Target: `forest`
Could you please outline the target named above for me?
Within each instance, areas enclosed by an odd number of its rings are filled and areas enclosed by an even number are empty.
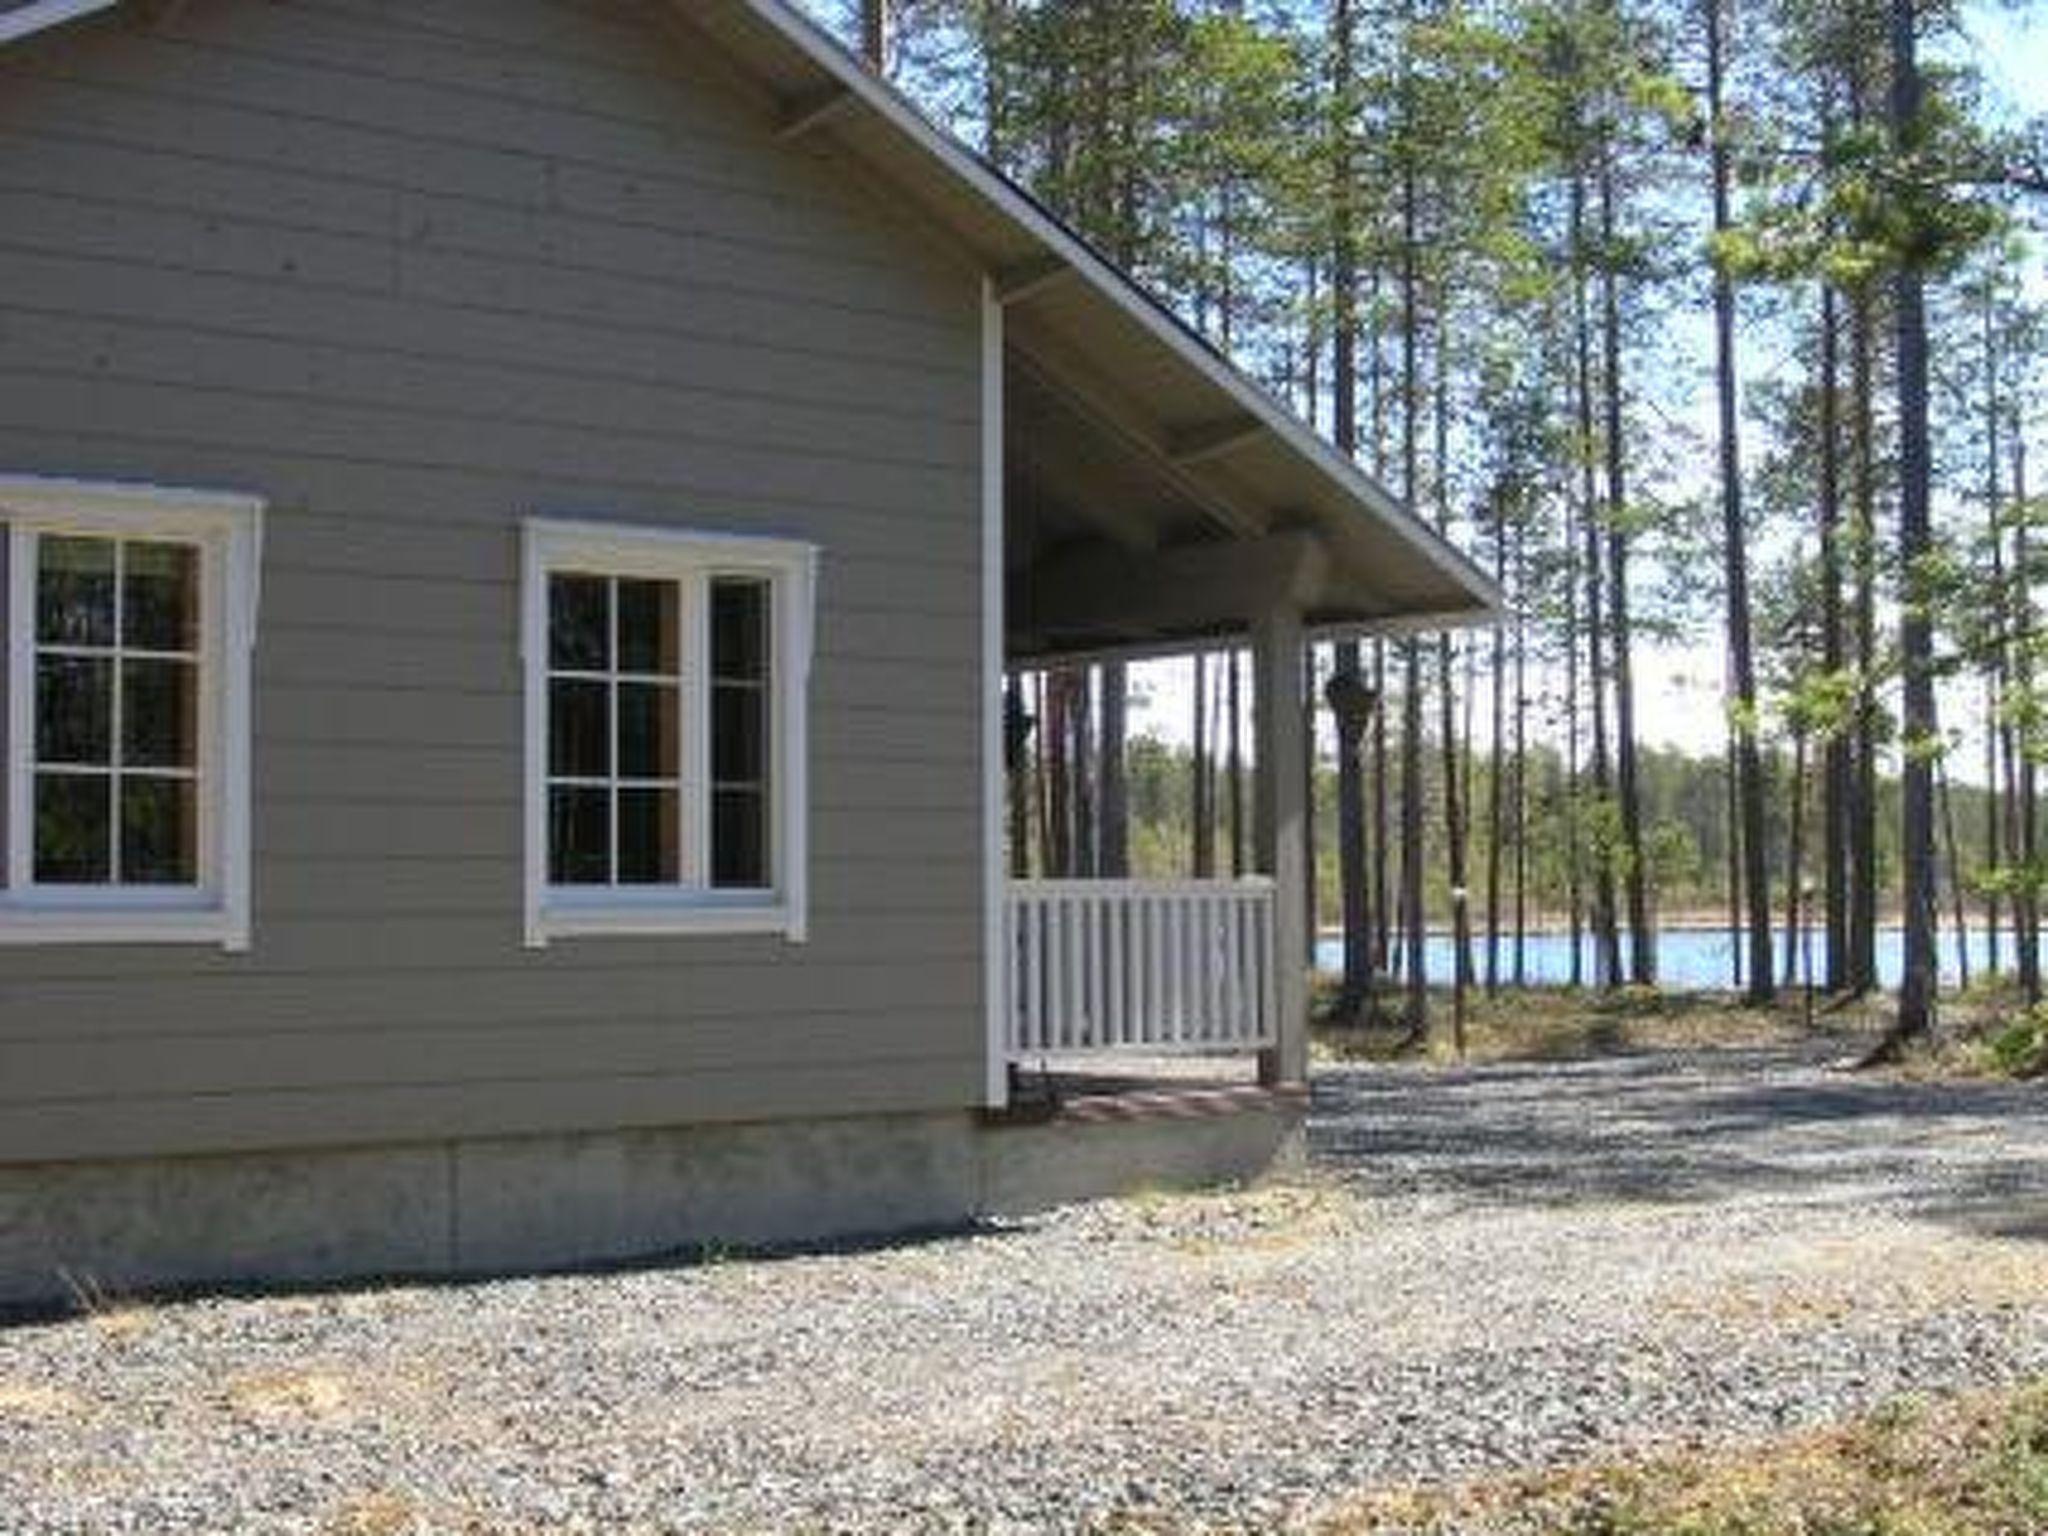
[[[1738,935],[1728,983],[1759,1004],[1784,985],[1790,935],[1818,929],[1827,990],[1851,998],[1875,991],[1879,932],[1904,929],[1895,1039],[1930,1033],[1944,987],[1940,931],[1975,927],[2030,1002],[2040,998],[2040,764],[2048,754],[2048,626],[2036,600],[2048,563],[2048,505],[2029,482],[2048,375],[2048,272],[2034,243],[2048,195],[2048,81],[2030,103],[1997,86],[1983,49],[2018,8],[1873,0],[814,0],[813,10],[928,112],[1117,260],[1219,349],[1302,413],[1496,578],[1507,618],[1490,630],[1341,639],[1316,648],[1302,694],[1316,721],[1316,913],[1344,936],[1337,1010],[1428,1026],[1424,934],[1451,934],[1460,984],[1501,984],[1501,945],[1540,927],[1586,937],[1589,986],[1655,986],[1659,924],[1719,922]],[[1225,650],[1196,658],[1173,689],[1176,727],[1133,729],[1157,683],[1116,661],[1013,680],[1011,850],[1018,874],[1212,874],[1244,869],[1245,666]],[[1712,662],[1714,750],[1685,754],[1646,742],[1644,656],[1678,650]]]

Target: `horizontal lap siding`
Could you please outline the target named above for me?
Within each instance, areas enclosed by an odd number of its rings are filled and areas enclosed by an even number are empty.
[[[255,950],[0,949],[0,1161],[962,1106],[979,1092],[977,287],[971,273],[815,148],[775,144],[766,109],[704,53],[620,12],[533,0],[302,0],[291,7],[199,0],[161,27],[93,22],[0,54],[0,470],[247,488],[270,499],[256,684]],[[812,942],[751,936],[565,942],[539,954],[520,948],[522,681],[517,652],[519,520],[539,512],[809,538],[824,546],[812,717]]]

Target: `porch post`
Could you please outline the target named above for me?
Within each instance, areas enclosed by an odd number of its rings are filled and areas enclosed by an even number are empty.
[[[1308,1069],[1308,980],[1303,958],[1308,952],[1306,783],[1308,755],[1307,724],[1302,704],[1303,631],[1300,611],[1287,605],[1270,612],[1253,630],[1256,779],[1254,828],[1257,868],[1274,879],[1274,949],[1277,1045],[1261,1054],[1260,1079],[1268,1086],[1306,1082]]]

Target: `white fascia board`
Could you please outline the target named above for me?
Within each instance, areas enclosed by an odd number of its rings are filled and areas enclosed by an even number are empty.
[[[66,22],[113,8],[118,0],[40,0],[34,4],[0,13],[0,46]]]

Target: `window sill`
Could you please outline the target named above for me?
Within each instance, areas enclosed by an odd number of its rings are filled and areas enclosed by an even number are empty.
[[[528,922],[527,947],[544,948],[553,939],[592,937],[677,937],[723,935],[763,935],[783,937],[793,943],[802,943],[806,937],[800,917],[785,903],[614,903],[549,901]]]
[[[175,906],[162,904],[72,903],[56,900],[16,900],[0,900],[0,947],[52,945],[216,945],[230,952],[246,952],[251,945],[248,925],[219,906]]]

